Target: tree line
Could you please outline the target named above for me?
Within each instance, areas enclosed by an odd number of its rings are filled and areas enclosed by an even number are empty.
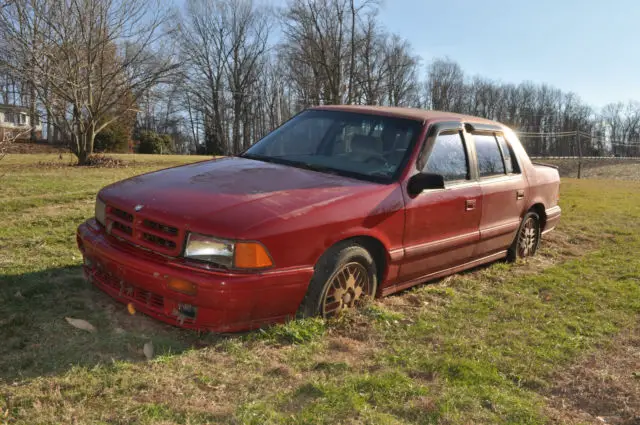
[[[387,31],[381,23],[378,0],[288,0],[286,7],[276,8],[250,0],[187,0],[182,9],[174,9],[170,1],[152,0],[8,0],[0,8],[0,102],[29,106],[32,116],[40,115],[47,126],[46,135],[61,134],[82,163],[93,152],[96,136],[120,125],[130,129],[127,133],[153,132],[170,136],[175,151],[183,153],[232,154],[242,151],[279,124],[306,107],[321,104],[365,104],[412,107],[459,112],[500,121],[521,132],[523,141],[531,155],[575,155],[580,149],[584,155],[640,155],[640,102],[612,103],[597,111],[574,94],[543,84],[498,82],[482,76],[468,76],[456,62],[444,57],[424,62],[404,38]]]

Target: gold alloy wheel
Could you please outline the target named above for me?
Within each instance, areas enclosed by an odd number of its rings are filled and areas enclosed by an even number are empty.
[[[518,253],[520,257],[524,258],[534,254],[536,250],[538,242],[538,237],[539,229],[536,223],[535,218],[529,217],[526,221],[522,227],[520,231],[518,247]]]
[[[371,280],[366,268],[361,264],[357,262],[350,262],[341,267],[333,276],[325,295],[322,304],[322,316],[326,318],[336,316],[344,311],[354,307],[363,297],[371,295]]]

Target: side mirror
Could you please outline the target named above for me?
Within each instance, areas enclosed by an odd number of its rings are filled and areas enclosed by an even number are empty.
[[[434,189],[445,189],[444,178],[441,174],[427,173],[418,173],[411,177],[408,182],[407,187],[408,194],[413,197],[416,196],[425,190]]]

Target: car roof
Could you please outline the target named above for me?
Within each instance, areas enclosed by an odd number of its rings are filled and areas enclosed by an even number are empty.
[[[322,105],[308,108],[315,110],[329,110],[349,112],[354,112],[390,116],[425,121],[459,121],[471,123],[478,123],[502,126],[500,123],[490,120],[484,118],[450,112],[412,108],[364,105]]]

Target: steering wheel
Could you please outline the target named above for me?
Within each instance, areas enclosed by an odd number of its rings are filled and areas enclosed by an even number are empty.
[[[369,156],[363,161],[366,163],[376,162],[382,165],[383,166],[387,166],[388,162],[386,158],[381,154],[369,154]]]

